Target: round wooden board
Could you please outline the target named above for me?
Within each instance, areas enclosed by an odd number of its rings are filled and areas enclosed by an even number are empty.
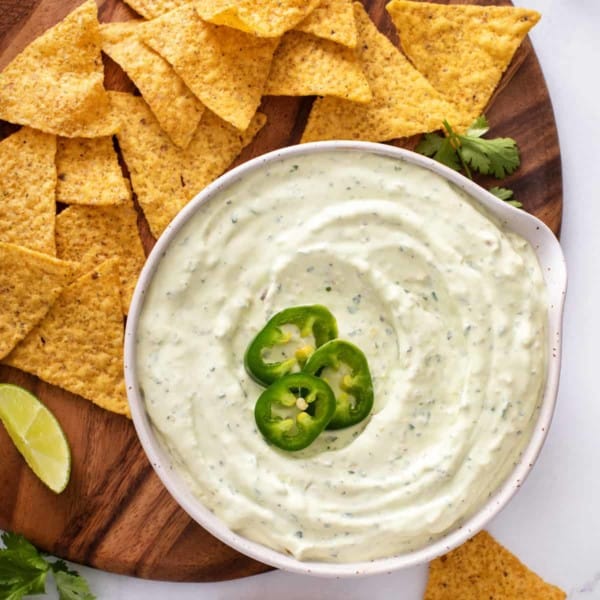
[[[0,527],[23,534],[41,549],[70,560],[114,572],[161,580],[192,581],[211,581],[236,578],[266,571],[270,568],[245,557],[221,543],[192,521],[171,498],[154,473],[142,450],[130,420],[99,409],[85,400],[14,369],[0,365],[0,381],[22,385],[40,397],[56,415],[64,429],[72,447],[73,465],[70,484],[65,492],[57,496],[44,487],[29,470],[0,426]],[[562,205],[561,165],[557,134],[550,99],[540,67],[530,42],[526,40],[515,57],[486,112],[492,127],[491,136],[508,136],[517,139],[522,153],[522,166],[502,184],[511,187],[526,209],[542,219],[558,234],[560,229]],[[29,42],[72,10],[82,0],[0,0],[0,69],[4,68]],[[235,164],[268,151],[298,142],[313,99],[264,98],[261,110],[268,115],[269,123]],[[119,0],[99,1],[100,21],[121,21],[135,14]],[[397,43],[397,38],[384,8],[385,0],[364,0],[371,16],[385,34]],[[106,86],[111,89],[134,91],[133,85],[115,64],[106,58]],[[140,213],[140,230],[147,252],[154,242]],[[0,139],[15,130],[14,126],[0,122]],[[415,147],[416,138],[395,142],[409,148]],[[509,3],[480,1],[479,4]]]

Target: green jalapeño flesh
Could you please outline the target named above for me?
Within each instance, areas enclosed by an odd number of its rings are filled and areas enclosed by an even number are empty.
[[[332,390],[323,380],[305,373],[293,373],[280,378],[263,391],[255,406],[255,418],[258,429],[267,440],[281,449],[288,451],[298,451],[310,445],[327,426],[336,411],[336,401]]]
[[[347,341],[335,339],[324,344],[313,353],[305,364],[303,371],[323,379],[330,387],[335,395],[336,403],[335,414],[327,426],[328,430],[345,428],[357,424],[368,416],[373,406],[374,397],[372,379],[366,357],[360,349]]]
[[[337,323],[335,318],[327,308],[321,305],[309,305],[288,308],[274,315],[252,341],[247,349],[244,360],[246,369],[253,379],[266,386],[287,374],[301,371],[310,355],[319,347],[337,336]]]

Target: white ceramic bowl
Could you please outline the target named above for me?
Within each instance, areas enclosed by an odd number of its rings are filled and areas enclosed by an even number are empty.
[[[519,488],[530,471],[543,445],[553,414],[559,381],[562,317],[566,285],[566,266],[560,246],[551,230],[536,218],[501,201],[462,175],[430,159],[403,149],[374,143],[333,141],[306,144],[286,148],[255,158],[227,173],[200,192],[177,216],[162,235],[149,257],[139,279],[130,308],[125,335],[125,379],[134,424],[141,443],[155,471],[173,497],[190,516],[213,535],[237,550],[261,562],[290,571],[325,576],[343,577],[384,573],[427,562],[461,544],[485,526],[507,503]],[[262,169],[264,165],[282,158],[334,150],[367,152],[394,158],[423,167],[445,178],[463,190],[501,220],[504,225],[530,242],[542,268],[549,300],[548,343],[548,370],[543,400],[535,428],[520,461],[503,484],[483,506],[457,529],[417,551],[379,560],[344,564],[301,561],[242,537],[233,532],[194,497],[172,463],[171,458],[159,440],[148,417],[139,389],[136,373],[136,332],[145,294],[163,254],[178,232],[202,204],[250,172]]]

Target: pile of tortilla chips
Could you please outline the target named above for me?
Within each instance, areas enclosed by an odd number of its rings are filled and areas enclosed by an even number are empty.
[[[142,18],[122,23],[99,23],[95,1],[89,0],[30,44],[0,74],[0,119],[24,126],[0,144],[0,360],[113,411],[128,414],[122,370],[123,323],[145,255],[139,231],[147,228],[157,238],[176,215],[200,190],[226,170],[265,125],[266,117],[258,111],[264,95],[316,96],[301,141],[340,139],[387,141],[437,130],[445,118],[460,130],[482,113],[521,41],[540,16],[536,12],[512,7],[449,5],[403,0],[393,0],[386,7],[399,33],[401,50],[379,32],[360,2],[346,0],[125,0]],[[130,78],[141,95],[105,91],[102,51],[113,59]]]

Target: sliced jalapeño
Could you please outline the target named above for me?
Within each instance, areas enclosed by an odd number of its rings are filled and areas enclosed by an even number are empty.
[[[305,373],[292,373],[284,376],[273,383],[260,395],[255,406],[255,418],[258,429],[267,440],[281,449],[289,451],[297,451],[305,448],[311,444],[325,428],[336,411],[336,402],[332,390],[323,380]]]
[[[274,315],[252,341],[247,349],[244,360],[246,369],[253,379],[266,386],[288,373],[300,371],[309,357],[316,349],[337,336],[337,323],[335,318],[327,308],[321,305],[309,305],[288,308]]]
[[[373,406],[374,397],[372,379],[366,357],[360,349],[347,341],[337,339],[328,342],[317,349],[310,357],[303,368],[304,372],[321,378],[331,387],[336,399],[336,412],[327,426],[328,430],[345,428],[358,423],[368,416]]]

